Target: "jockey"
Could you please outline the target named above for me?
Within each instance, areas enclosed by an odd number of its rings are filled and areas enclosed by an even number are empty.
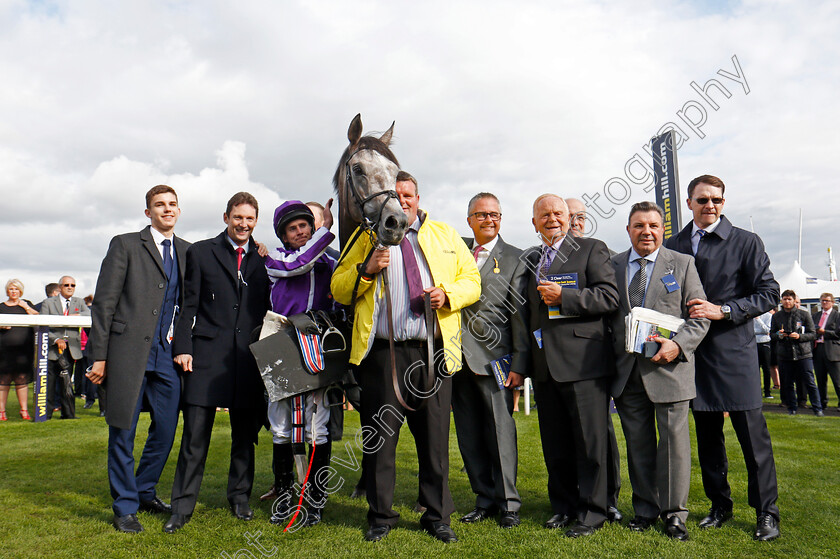
[[[290,200],[280,205],[275,211],[273,223],[275,232],[284,245],[266,256],[265,263],[271,284],[270,298],[273,312],[289,316],[312,310],[332,310],[333,299],[330,293],[330,280],[336,261],[325,252],[335,237],[330,231],[333,221],[328,202],[324,212],[324,225],[316,230],[312,210],[300,201]],[[271,490],[260,499],[265,500],[280,497],[282,505],[271,518],[271,523],[280,524],[286,519],[293,500],[294,444],[303,444],[304,440],[310,444],[311,473],[308,480],[318,480],[317,472],[330,464],[331,444],[328,434],[329,409],[322,388],[268,404],[268,416],[273,436],[273,466],[275,482]],[[312,506],[307,512],[307,525],[314,525],[320,522],[326,495],[323,487],[314,481],[309,481],[309,502]],[[298,432],[293,435],[293,413],[303,413],[305,428],[302,435]]]

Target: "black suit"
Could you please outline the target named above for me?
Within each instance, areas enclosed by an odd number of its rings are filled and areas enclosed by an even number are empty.
[[[182,395],[184,429],[173,486],[172,505],[174,514],[191,515],[195,506],[211,436],[216,407],[229,408],[232,440],[227,496],[231,505],[247,503],[253,483],[254,471],[254,446],[265,415],[264,387],[254,359],[248,348],[251,331],[260,325],[269,307],[269,282],[263,258],[258,255],[255,243],[250,241],[241,266],[241,279],[237,272],[237,257],[225,232],[216,237],[193,244],[188,251],[185,283],[184,306],[176,327],[173,348],[173,355],[189,354],[193,356],[193,372],[185,374]]]
[[[724,215],[716,229],[702,237],[694,260],[708,301],[716,305],[728,304],[731,308],[731,320],[713,320],[707,335],[695,352],[697,396],[693,402],[699,459],[705,491],[713,507],[731,511],[733,504],[727,479],[728,463],[723,432],[724,411],[728,411],[745,458],[748,476],[748,503],[760,513],[768,513],[778,519],[776,473],[770,438],[762,411],[760,376],[756,374],[758,367],[758,357],[752,320],[774,307],[779,302],[779,287],[769,268],[770,262],[760,238],[755,234],[733,226]],[[664,242],[666,247],[689,255],[693,253],[691,239],[693,228],[690,222],[680,233]]]
[[[827,381],[830,376],[836,393],[840,398],[840,314],[836,309],[832,309],[829,314],[824,327],[823,342],[816,341],[814,348],[814,367],[822,408],[825,409],[828,405]],[[815,327],[819,327],[822,314],[822,309],[812,314]]]
[[[606,520],[607,498],[607,466],[608,378],[612,371],[610,341],[604,317],[617,310],[619,301],[615,275],[606,245],[597,239],[567,237],[561,244],[547,274],[576,273],[578,289],[563,288],[560,312],[564,315],[579,315],[573,318],[549,319],[547,307],[537,292],[535,275],[527,282],[529,331],[542,331],[542,347],[531,337],[533,363],[532,372],[539,411],[539,423],[544,456],[548,472],[548,492],[554,514],[567,514],[584,524],[597,527]],[[532,247],[525,256],[535,272],[539,265],[541,247]]]

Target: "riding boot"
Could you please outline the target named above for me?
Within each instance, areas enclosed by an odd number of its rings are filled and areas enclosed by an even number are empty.
[[[313,451],[315,457],[311,457],[312,463],[308,485],[308,500],[309,506],[308,513],[307,526],[313,526],[320,523],[327,498],[327,493],[324,484],[328,482],[326,474],[318,475],[321,470],[329,466],[331,455],[331,441],[314,446],[314,449],[310,446],[310,456]]]
[[[291,443],[273,445],[273,467],[275,479],[275,485],[277,497],[272,507],[272,515],[269,521],[273,524],[282,524],[289,516],[290,509],[292,508],[294,499],[293,490],[294,476],[293,472],[294,466],[294,456]]]

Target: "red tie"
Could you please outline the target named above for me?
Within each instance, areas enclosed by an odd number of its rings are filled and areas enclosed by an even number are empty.
[[[237,269],[240,270],[241,268],[241,264],[243,257],[244,250],[241,246],[236,249],[237,257]]]
[[[479,255],[483,248],[481,245],[478,245],[474,250],[473,254],[476,262],[478,261],[478,259]]]
[[[69,299],[68,301],[67,299],[66,304],[64,311],[64,316],[69,316]]]

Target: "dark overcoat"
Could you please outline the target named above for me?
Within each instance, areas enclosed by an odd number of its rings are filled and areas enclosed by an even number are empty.
[[[148,226],[141,231],[119,235],[113,238],[101,266],[94,297],[91,334],[86,348],[92,361],[106,361],[105,385],[108,391],[108,405],[106,411],[106,420],[109,425],[122,429],[129,429],[145,373],[150,350],[166,290],[167,281],[161,256]],[[174,246],[180,278],[184,277],[189,242],[174,236]],[[182,278],[180,293],[184,291]]]
[[[731,320],[713,320],[706,336],[695,352],[697,395],[693,402],[693,409],[699,411],[740,411],[760,408],[762,404],[758,357],[752,319],[774,308],[779,302],[779,286],[770,270],[770,262],[761,239],[753,233],[733,226],[723,214],[716,229],[702,238],[694,260],[708,301],[717,305],[728,304],[731,308]],[[692,222],[679,233],[665,242],[667,248],[692,255],[691,241]]]
[[[187,253],[188,265],[186,272],[183,307],[175,329],[173,355],[189,354],[193,356],[193,372],[184,374],[182,404],[210,407],[238,408],[262,405],[264,386],[249,346],[251,331],[260,325],[269,307],[269,282],[263,258],[259,256],[255,242],[251,239],[242,266],[242,279],[237,272],[237,256],[227,238],[227,232],[223,231],[219,236],[192,244]]]

